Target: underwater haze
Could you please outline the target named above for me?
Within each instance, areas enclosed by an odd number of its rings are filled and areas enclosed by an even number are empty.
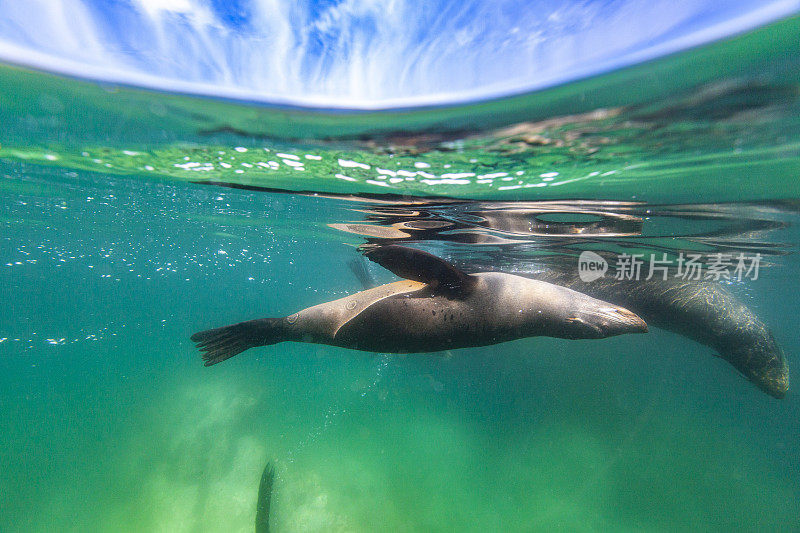
[[[799,531],[800,523],[800,398],[796,391],[800,268],[800,6],[795,2],[512,2],[222,2],[134,0],[119,2],[0,2],[0,295],[0,531],[253,531],[262,470],[274,464],[269,523],[271,531]],[[734,369],[728,353],[711,348],[712,326],[663,327],[682,318],[669,311],[647,333],[581,341],[537,336],[489,346],[416,354],[373,353],[294,341],[255,348],[208,368],[189,336],[199,331],[257,318],[283,316],[399,278],[365,259],[363,251],[389,243],[429,251],[468,272],[500,271],[526,276],[577,273],[585,251],[609,262],[608,280],[620,271],[619,256],[658,257],[669,277],[678,279],[686,257],[694,257],[710,286],[725,290],[750,310],[788,364],[788,389],[772,390]],[[709,274],[723,255],[732,261],[728,277]],[[711,318],[736,316],[736,306],[725,304]],[[759,265],[736,276],[737,257]]]

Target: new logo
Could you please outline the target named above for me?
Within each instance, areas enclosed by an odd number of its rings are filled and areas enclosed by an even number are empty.
[[[585,282],[591,282],[603,277],[608,269],[608,263],[603,257],[596,253],[591,251],[583,251],[579,257],[578,266],[580,279]]]

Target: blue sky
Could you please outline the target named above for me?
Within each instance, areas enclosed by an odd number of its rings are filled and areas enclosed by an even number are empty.
[[[429,1],[387,0],[0,0],[0,60],[69,74],[168,90],[299,105],[367,108],[459,102],[533,90],[614,69],[741,32],[799,11],[800,0],[625,0],[433,0]]]

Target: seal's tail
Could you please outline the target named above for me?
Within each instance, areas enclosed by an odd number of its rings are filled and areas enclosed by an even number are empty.
[[[270,318],[247,321],[222,327],[199,332],[192,335],[191,339],[201,351],[205,366],[211,366],[234,356],[250,348],[272,344],[286,340],[284,329],[281,325],[281,319]]]

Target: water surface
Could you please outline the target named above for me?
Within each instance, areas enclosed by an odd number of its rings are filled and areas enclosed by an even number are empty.
[[[555,261],[576,261],[580,252],[700,254],[706,263],[717,253],[761,255],[760,277],[725,284],[771,328],[797,376],[798,247],[798,107],[797,48],[771,49],[796,38],[797,18],[728,42],[548,92],[457,108],[340,116],[252,106],[106,87],[3,66],[4,129],[0,137],[0,279],[6,308],[0,315],[0,522],[7,531],[251,531],[259,476],[267,459],[277,464],[272,523],[275,531],[796,530],[800,513],[800,403],[793,387],[782,401],[765,395],[705,347],[665,330],[600,340],[525,339],[490,347],[401,356],[289,343],[253,350],[206,369],[188,336],[201,329],[264,316],[279,316],[362,289],[350,266],[362,244],[402,243],[437,253],[472,271],[488,268],[523,273]],[[741,62],[663,82],[617,94],[612,88],[694,62],[723,57],[741,57]],[[368,266],[377,281],[393,281],[390,273]]]

